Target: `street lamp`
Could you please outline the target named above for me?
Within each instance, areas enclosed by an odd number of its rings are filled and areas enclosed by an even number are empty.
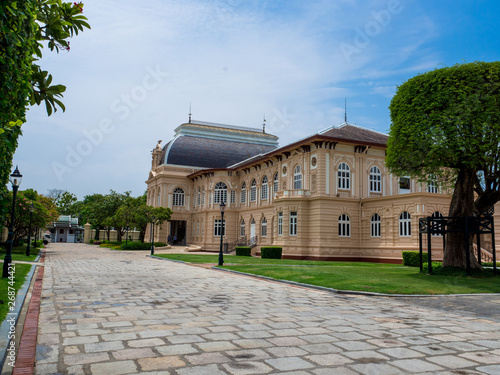
[[[155,216],[153,216],[153,219],[151,223],[151,233],[150,237],[151,245],[151,255],[154,255],[154,244],[153,239],[154,241],[154,236],[153,232],[154,230],[154,226]]]
[[[30,214],[29,225],[28,238],[28,242],[26,250],[26,256],[30,256],[30,252],[31,234],[31,227],[32,217],[34,210],[34,204],[32,203],[30,207]]]
[[[221,219],[221,223],[220,232],[221,236],[220,243],[220,248],[218,265],[221,266],[223,265],[223,237],[224,221],[223,216],[224,218],[225,203],[222,201],[220,205]]]
[[[22,176],[19,171],[17,165],[15,170],[10,176],[10,180],[12,185],[13,193],[13,199],[11,216],[11,220],[8,234],[7,245],[7,250],[6,254],[4,258],[3,271],[3,278],[9,277],[9,271],[10,265],[12,261],[12,251],[14,232],[15,206],[16,195],[22,180]]]

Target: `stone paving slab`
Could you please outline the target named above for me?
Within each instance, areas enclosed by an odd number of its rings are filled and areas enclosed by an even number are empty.
[[[207,375],[287,374],[300,375],[346,374],[500,374],[500,304],[496,296],[474,297],[462,301],[488,305],[489,309],[457,309],[458,299],[427,302],[416,302],[412,299],[331,294],[327,292],[271,282],[147,257],[142,253],[114,251],[89,245],[54,243],[47,248],[41,301],[35,374],[83,374],[126,375],[130,374]],[[457,310],[446,311],[443,306]]]

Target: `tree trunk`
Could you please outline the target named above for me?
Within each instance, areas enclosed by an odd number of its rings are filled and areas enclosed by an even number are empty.
[[[474,187],[475,175],[473,170],[467,169],[461,169],[458,175],[454,191],[450,205],[449,216],[454,217],[478,216],[474,204]],[[467,268],[466,257],[465,219],[451,221],[447,228],[456,231],[447,234],[443,258],[443,266]],[[475,258],[473,251],[473,235],[469,234],[469,255],[471,269],[481,269],[481,266]],[[471,222],[468,229],[472,229]]]
[[[121,242],[122,238],[122,227],[117,227],[115,228],[117,236],[117,241],[120,242]]]

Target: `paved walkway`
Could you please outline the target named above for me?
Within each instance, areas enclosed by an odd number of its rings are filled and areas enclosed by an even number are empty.
[[[143,253],[121,252],[85,245],[61,244],[49,244],[46,254],[37,353],[36,374],[177,374],[181,375],[258,374],[316,374],[500,374],[500,322],[498,314],[488,318],[421,307],[403,299],[337,295],[234,275],[203,268],[149,258]]]

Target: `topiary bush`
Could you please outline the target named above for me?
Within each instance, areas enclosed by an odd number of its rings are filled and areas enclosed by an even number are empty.
[[[282,257],[282,247],[274,246],[271,246],[267,247],[261,247],[261,258],[264,259],[264,258],[269,259],[281,259]]]
[[[251,247],[245,246],[235,247],[236,252],[236,256],[251,256]]]
[[[404,251],[402,252],[403,260],[403,265],[407,266],[416,267],[420,267],[420,256],[419,251]],[[422,254],[423,258],[423,263],[427,263],[428,261],[428,255],[426,252]]]

